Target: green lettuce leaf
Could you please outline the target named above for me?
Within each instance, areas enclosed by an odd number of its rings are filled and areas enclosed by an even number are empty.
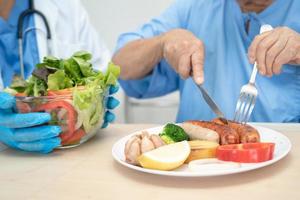
[[[89,52],[85,51],[77,51],[79,52],[74,53],[72,57],[75,57],[83,59],[83,60],[88,61],[92,59],[92,56]]]
[[[83,76],[80,69],[79,65],[71,58],[67,60],[65,60],[63,61],[64,69],[65,71],[74,82],[74,83],[78,85],[79,82],[80,84]]]
[[[62,60],[57,58],[53,56],[46,56],[45,58],[44,56],[43,63],[38,64],[37,67],[41,67],[46,66],[50,68],[62,69],[63,68],[62,61]]]
[[[25,80],[20,77],[15,76],[11,85],[10,88],[14,90],[19,93],[21,93],[25,91],[28,85],[28,84]]]
[[[31,77],[30,77],[26,88],[24,92],[27,94],[31,94],[31,96],[41,96],[46,95],[47,86],[45,82],[44,81],[33,76]]]
[[[73,104],[76,109],[78,112],[78,118],[83,121],[83,126],[86,132],[90,132],[92,128],[96,126],[94,125],[99,122],[101,116],[102,118],[103,116],[104,111],[103,106],[104,106],[102,102],[103,96],[103,91],[98,83],[98,80],[95,80],[95,81],[88,85],[86,85],[84,90],[76,88],[74,89],[73,94]]]
[[[68,77],[66,75],[64,70],[59,70],[54,73],[55,74],[50,74],[48,77],[48,83],[47,81],[48,89],[51,90],[58,90],[73,87],[73,81]]]
[[[93,71],[92,64],[86,61],[82,58],[78,57],[73,57],[72,59],[75,61],[79,68],[83,77],[86,77],[95,76],[96,72]]]
[[[111,62],[110,62],[108,66],[108,67],[105,77],[105,84],[108,85],[115,85],[117,82],[117,80],[120,74],[120,67],[116,65]]]
[[[105,105],[103,105],[103,98],[106,94],[108,90],[110,85],[114,85],[117,83],[117,79],[120,73],[120,67],[110,63],[107,70],[105,74],[101,72],[97,72],[97,76],[92,76],[84,80],[89,83],[86,85],[84,90],[80,90],[76,88],[73,93],[73,104],[78,112],[78,118],[83,121],[83,126],[86,132],[90,131],[100,120],[103,116],[105,111]]]

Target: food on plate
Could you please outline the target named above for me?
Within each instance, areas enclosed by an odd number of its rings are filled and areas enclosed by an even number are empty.
[[[141,151],[142,153],[150,151],[154,149],[155,149],[154,143],[151,140],[148,134],[144,134],[141,140]]]
[[[215,119],[211,122],[205,121],[188,121],[178,125],[170,123],[164,126],[161,133],[151,135],[145,131],[140,134],[132,136],[126,143],[125,148],[125,154],[126,162],[135,165],[150,169],[163,170],[170,170],[175,169],[185,163],[189,164],[189,168],[193,171],[198,171],[202,169],[212,170],[215,169],[229,169],[241,167],[239,163],[254,163],[267,161],[273,158],[274,149],[275,143],[257,143],[261,140],[258,131],[249,125],[245,125],[230,121],[227,125],[221,119]],[[188,149],[186,145],[188,143]]]
[[[240,139],[240,143],[255,143],[260,142],[260,136],[257,130],[253,127],[249,125],[245,124],[243,124],[228,120],[228,126],[229,126],[235,130],[239,135]],[[217,119],[212,120],[215,122],[222,125],[226,125],[223,121],[217,118]]]
[[[150,139],[153,143],[155,147],[156,148],[160,147],[166,144],[164,142],[160,137],[160,136],[153,134],[150,136]]]
[[[208,141],[194,140],[193,141],[189,141],[190,149],[191,147],[191,152],[185,163],[188,163],[194,160],[209,158],[215,158],[216,156],[216,150],[219,145],[220,144],[212,141]]]
[[[42,63],[36,65],[31,77],[27,80],[19,79],[15,79],[10,87],[6,91],[16,96],[16,104],[18,111],[23,113],[34,112],[49,112],[52,118],[49,124],[61,126],[63,132],[60,135],[63,146],[77,144],[91,137],[101,125],[105,110],[104,100],[110,86],[116,84],[121,68],[111,63],[110,62],[105,73],[94,70],[90,61],[92,56],[89,52],[81,51],[76,53],[68,59],[61,59],[51,56],[45,57]]]
[[[227,170],[239,168],[241,167],[241,165],[240,163],[232,162],[228,162],[219,160],[215,158],[211,158],[209,159],[203,159],[191,161],[188,166],[189,168],[189,170],[196,172],[201,172],[205,171],[206,172],[210,172],[218,170]]]
[[[220,146],[217,149],[217,158],[220,160],[226,161],[230,161],[242,163],[253,163],[264,162],[272,159],[273,157],[275,145],[274,143],[247,143],[245,144],[228,145]]]
[[[141,166],[145,168],[158,170],[162,170],[166,171],[175,169],[181,166],[185,161],[188,157],[190,153],[190,147],[187,141],[181,141],[183,142],[179,142],[163,146],[151,151],[142,154],[138,159],[139,162]]]
[[[186,122],[200,127],[210,129],[218,133],[220,138],[220,143],[221,145],[232,144],[238,144],[240,140],[239,141],[239,136],[237,132],[232,128],[228,126],[221,125],[214,122],[200,121],[196,121],[196,120],[194,121],[190,121]]]
[[[174,124],[168,123],[170,124],[165,125],[162,132],[159,135],[163,141],[167,144],[170,144],[183,141],[185,140],[189,140],[189,137],[185,131],[179,126]]]
[[[166,144],[163,141],[159,136],[154,134],[150,135],[149,133],[144,131],[140,134],[135,135],[133,136],[126,142],[125,146],[125,150],[124,150],[126,162],[131,163],[129,164],[137,165],[139,164],[138,159],[138,157],[142,154],[160,147]]]
[[[204,140],[211,141],[219,143],[220,138],[218,133],[216,131],[200,126],[197,124],[190,122],[185,122],[180,125],[189,136],[190,140]]]
[[[131,137],[126,143],[124,152],[125,156],[126,162],[133,165],[138,165],[138,163],[137,159],[141,154],[141,148],[140,146],[141,142],[140,138],[133,136],[135,137]]]

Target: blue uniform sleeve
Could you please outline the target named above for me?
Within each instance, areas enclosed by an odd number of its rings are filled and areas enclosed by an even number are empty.
[[[179,85],[179,77],[177,74],[169,65],[164,59],[154,67],[154,69],[149,75],[139,80],[130,80],[128,81],[120,80],[120,83],[127,95],[132,97],[139,98],[148,98],[161,96],[174,91],[178,89]],[[135,40],[142,39],[152,38],[153,37],[177,28],[184,28],[186,19],[188,13],[189,1],[177,0],[166,10],[158,17],[153,19],[149,22],[140,27],[137,31],[125,33],[120,36],[118,42],[117,47],[117,51],[128,43]]]

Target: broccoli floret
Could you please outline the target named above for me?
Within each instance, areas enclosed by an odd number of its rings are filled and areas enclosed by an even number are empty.
[[[163,129],[162,133],[159,134],[159,135],[163,141],[167,144],[169,144],[179,142],[186,140],[189,140],[189,137],[181,127],[174,124],[170,124],[169,122]]]
[[[171,138],[168,136],[164,134],[165,135],[161,134],[160,133],[160,138],[165,142],[163,143],[170,144],[175,143],[175,141]]]

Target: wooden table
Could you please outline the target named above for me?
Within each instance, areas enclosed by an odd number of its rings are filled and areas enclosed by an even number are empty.
[[[203,200],[207,199],[214,200],[233,200],[238,199],[245,200],[264,199],[275,200],[279,199],[290,200],[300,200],[300,124],[260,124],[260,125],[280,131],[290,138],[293,144],[292,151],[287,157],[271,166],[249,172],[226,176],[202,178],[184,178],[166,177],[142,173],[125,168],[114,161],[111,155],[112,145],[120,138],[134,131],[155,126],[156,125],[114,125],[97,136],[91,141],[77,148],[66,150],[60,150],[48,155],[40,155],[8,150],[0,151],[0,200],[25,199],[67,199],[128,200],[138,199],[143,200],[165,200],[170,199],[187,200],[194,199]]]

